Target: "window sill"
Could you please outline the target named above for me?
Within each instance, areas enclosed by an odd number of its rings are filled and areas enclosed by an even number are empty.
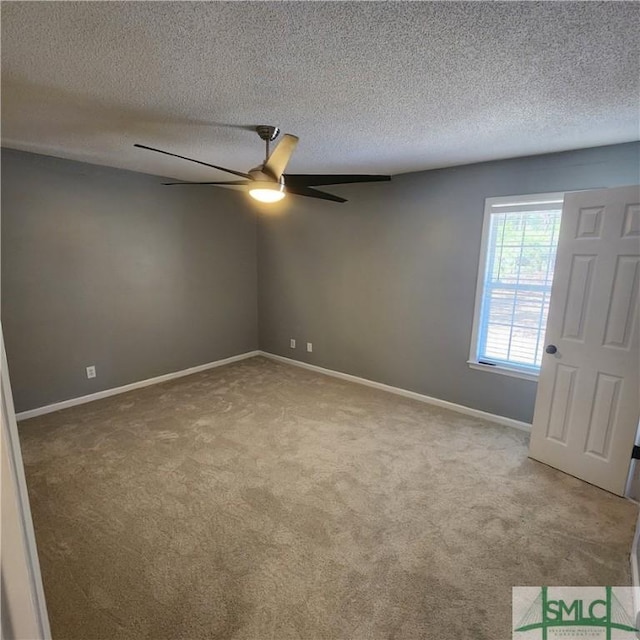
[[[538,381],[539,375],[537,374],[526,372],[498,365],[492,365],[482,364],[475,361],[466,361],[470,368],[477,370],[490,372],[536,382]]]

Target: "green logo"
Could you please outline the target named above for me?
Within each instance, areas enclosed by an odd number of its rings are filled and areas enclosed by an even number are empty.
[[[612,587],[604,587],[604,592],[598,597],[576,597],[563,598],[550,596],[548,587],[541,587],[540,593],[531,604],[514,629],[514,638],[518,637],[515,633],[521,633],[540,629],[542,640],[548,640],[550,630],[557,630],[552,637],[575,638],[584,637],[590,629],[594,634],[589,637],[602,637],[608,640],[615,638],[638,638],[635,634],[638,630],[633,621],[615,594]],[[593,588],[585,588],[585,591],[593,592]],[[560,629],[565,630],[558,636]],[[569,633],[572,627],[575,633]],[[573,595],[576,589],[572,589]]]

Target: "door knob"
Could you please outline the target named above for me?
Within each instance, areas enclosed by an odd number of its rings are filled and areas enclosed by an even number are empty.
[[[555,345],[551,344],[545,348],[545,352],[548,354],[554,354],[557,352],[557,348]]]

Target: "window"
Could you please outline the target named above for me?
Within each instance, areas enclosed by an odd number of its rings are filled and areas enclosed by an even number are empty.
[[[533,379],[537,379],[543,354],[545,333],[564,193],[554,193],[529,196],[486,198],[481,257],[479,269],[473,332],[469,364],[473,367]]]

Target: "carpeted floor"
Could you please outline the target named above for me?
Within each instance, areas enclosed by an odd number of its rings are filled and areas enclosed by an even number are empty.
[[[528,459],[526,434],[382,392],[260,358],[254,359],[23,422],[20,429],[32,508],[54,640],[134,639],[333,640],[377,639],[500,640],[511,638],[511,586],[516,585],[616,585],[629,583],[628,559],[637,511],[631,503]]]

